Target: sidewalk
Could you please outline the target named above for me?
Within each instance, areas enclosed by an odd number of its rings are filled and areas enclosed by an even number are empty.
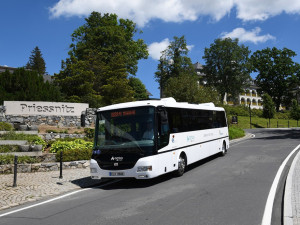
[[[286,182],[285,190],[284,207],[284,225],[300,225],[300,151],[299,151],[294,159],[289,171],[288,176]]]
[[[13,187],[13,174],[0,175],[0,210],[6,209],[12,207],[32,201],[40,200],[46,197],[58,195],[63,193],[97,184],[100,183],[100,180],[92,180],[90,177],[90,171],[89,167],[84,169],[73,169],[63,170],[63,178],[59,180],[59,171],[44,172],[28,173],[17,173],[17,187]]]

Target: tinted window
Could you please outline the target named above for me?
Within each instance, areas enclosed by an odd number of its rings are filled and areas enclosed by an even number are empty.
[[[209,129],[213,128],[226,127],[226,123],[225,112],[223,111],[200,110],[194,109],[186,109],[172,108],[168,108],[167,110],[168,112],[170,129],[171,133],[183,132],[199,130]]]

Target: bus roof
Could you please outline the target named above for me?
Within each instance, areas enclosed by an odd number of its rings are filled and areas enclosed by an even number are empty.
[[[213,103],[191,104],[186,102],[176,102],[175,98],[170,97],[168,98],[164,98],[156,100],[146,100],[129,102],[116,104],[103,107],[99,108],[96,112],[111,110],[121,109],[134,107],[149,106],[155,106],[153,107],[161,106],[179,108],[201,109],[212,110],[223,111],[225,110],[221,107],[215,107],[214,103]]]

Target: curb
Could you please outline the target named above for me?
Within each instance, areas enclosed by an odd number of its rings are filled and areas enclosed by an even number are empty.
[[[293,180],[293,175],[298,161],[300,157],[300,151],[299,151],[296,156],[293,160],[292,164],[287,177],[286,181],[284,197],[284,203],[283,220],[283,224],[286,225],[293,225],[293,209],[292,198]]]
[[[250,133],[246,133],[244,137],[239,138],[231,140],[230,139],[230,144],[232,144],[240,141],[245,140],[252,138],[256,137],[255,136],[255,135]]]

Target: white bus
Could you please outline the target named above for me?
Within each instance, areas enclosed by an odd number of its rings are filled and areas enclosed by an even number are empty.
[[[97,115],[95,133],[95,142],[90,167],[92,179],[111,178],[129,178],[144,179],[153,178],[174,171],[175,175],[182,176],[188,165],[215,154],[225,155],[229,146],[229,137],[226,117],[224,109],[220,107],[215,107],[213,103],[201,104],[192,104],[176,102],[172,97],[159,100],[149,100],[124,103],[104,107],[97,109]]]

